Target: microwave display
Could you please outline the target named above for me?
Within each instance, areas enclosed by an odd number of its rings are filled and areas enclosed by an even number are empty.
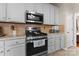
[[[26,23],[43,23],[43,14],[38,13],[32,14],[34,13],[26,13]]]

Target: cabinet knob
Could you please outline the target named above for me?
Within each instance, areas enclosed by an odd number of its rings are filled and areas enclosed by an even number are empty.
[[[12,18],[7,18],[10,19]]]
[[[7,50],[8,53],[10,50]]]
[[[0,53],[3,53],[5,51],[0,51]]]
[[[17,41],[16,43],[18,43]]]

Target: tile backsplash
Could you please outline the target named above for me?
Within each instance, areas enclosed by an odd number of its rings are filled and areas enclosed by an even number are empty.
[[[13,29],[12,31],[11,27],[13,24],[14,26],[16,29],[15,28],[16,32],[16,36],[21,36],[25,35],[25,25],[23,24],[14,24],[4,23],[0,23],[0,26],[4,27],[3,28],[4,34],[6,34],[6,36],[12,36],[12,33]]]
[[[0,26],[3,27],[3,31],[5,35],[6,33],[6,36],[12,36],[12,34],[13,30],[11,28],[12,24],[15,28],[16,32],[16,36],[24,36],[25,34],[25,28],[30,27],[28,26],[36,27],[40,27],[41,31],[47,33],[49,33],[49,30],[52,29],[52,26],[48,25],[39,25],[27,24],[28,25],[22,24],[17,24],[5,23],[0,23]],[[60,28],[61,32],[64,32],[64,25],[61,25]]]

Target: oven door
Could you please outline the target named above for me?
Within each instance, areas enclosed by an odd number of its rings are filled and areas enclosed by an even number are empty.
[[[42,45],[38,45],[35,46],[36,43],[32,41],[33,42],[30,42],[26,43],[26,55],[29,56],[37,54],[42,52],[47,51],[47,40],[45,40],[45,44],[44,46],[44,41]],[[39,42],[37,43],[39,44]],[[36,41],[36,40],[35,39],[35,41]]]

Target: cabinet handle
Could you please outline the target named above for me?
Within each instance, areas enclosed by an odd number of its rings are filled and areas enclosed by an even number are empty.
[[[12,18],[7,18],[10,19]]]
[[[0,51],[0,53],[3,53],[5,51]]]
[[[7,50],[8,53],[10,50]]]
[[[16,43],[18,43],[17,41]]]

